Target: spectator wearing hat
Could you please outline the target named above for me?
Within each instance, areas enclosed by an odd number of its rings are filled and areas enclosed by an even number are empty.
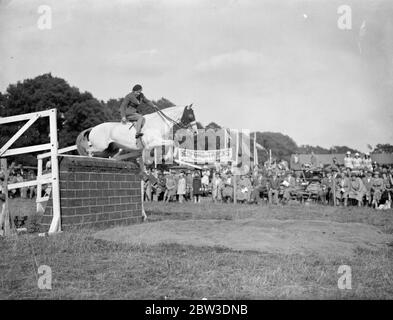
[[[214,176],[212,180],[212,198],[213,202],[221,202],[222,198],[223,181],[219,172],[215,172]]]
[[[366,188],[363,184],[362,180],[359,178],[355,172],[352,172],[351,176],[349,193],[348,196],[349,199],[354,199],[356,200],[359,207],[362,205],[363,198],[366,193]]]
[[[276,173],[275,172],[269,182],[268,198],[269,204],[273,204],[273,198],[274,200],[274,204],[278,204],[279,200],[278,198],[279,194],[280,186],[281,182]]]
[[[31,199],[36,196],[36,186],[30,186],[29,189],[29,198]],[[33,170],[29,170],[27,178],[28,181],[32,181],[36,180],[36,176]]]
[[[177,190],[177,186],[175,178],[173,174],[169,172],[166,175],[165,189],[166,188],[164,195],[164,202],[169,202],[176,194]]]
[[[373,171],[372,161],[370,155],[370,153],[367,153],[363,156],[362,163],[363,168],[371,172]]]
[[[177,182],[177,194],[179,198],[179,203],[183,203],[185,194],[186,194],[186,181],[185,177],[184,172],[181,172],[179,176],[179,178]]]
[[[195,203],[200,203],[200,197],[202,194],[202,188],[201,177],[200,170],[199,172],[198,170],[194,172],[192,185],[193,191],[194,204]]]
[[[333,178],[332,173],[330,169],[328,169],[326,170],[326,174],[324,173],[321,181],[322,193],[321,191],[322,198],[323,199],[321,199],[323,203],[328,204],[330,200],[331,202],[332,197],[333,187]]]
[[[345,173],[346,177],[350,178],[352,173],[352,169],[350,168],[345,168]]]
[[[350,182],[348,177],[346,173],[342,173],[341,175],[337,175],[338,180],[336,184],[336,200],[342,201],[344,202],[344,206],[347,206],[349,190],[350,190]]]
[[[287,174],[282,184],[283,184],[284,188],[283,197],[284,201],[288,201],[290,200],[293,193],[297,191],[296,184],[296,179],[294,175],[291,172],[287,172]]]
[[[190,170],[188,170],[186,176],[186,197],[191,200],[193,199],[193,176]]]
[[[20,197],[24,199],[28,198],[27,197],[27,195],[28,187],[23,187],[19,189],[20,191]],[[17,183],[20,183],[24,181],[24,179],[21,173],[22,172],[18,172],[16,176],[16,179],[15,179]]]
[[[360,170],[362,167],[362,159],[360,157],[359,153],[355,153],[355,157],[352,160],[353,166],[353,170]]]
[[[353,168],[353,159],[351,155],[351,152],[349,151],[347,151],[346,156],[344,158],[344,164],[345,168],[348,168],[352,170]]]
[[[237,183],[237,201],[244,202],[249,202],[251,197],[251,188],[252,186],[251,181],[249,177],[245,175],[241,175],[240,178]]]
[[[20,180],[21,178],[20,173],[19,175],[18,173],[19,177],[18,176],[14,174],[10,174],[9,179],[9,184],[18,183],[16,182],[21,182]],[[19,189],[13,189],[9,190],[9,197],[11,198],[15,198],[17,194],[17,190]]]
[[[369,171],[365,171],[365,177],[362,178],[363,185],[365,186],[365,195],[368,205],[371,205],[372,199],[372,188],[373,180],[372,173]]]
[[[144,193],[146,201],[151,201],[152,199],[152,185],[153,183],[152,178],[151,169],[147,169],[143,175],[144,185]]]
[[[384,190],[384,182],[380,175],[379,171],[375,171],[374,174],[374,176],[372,184],[372,189],[373,195],[372,206],[375,208],[377,208],[381,199],[382,194]]]
[[[210,179],[209,180],[210,172],[209,170],[204,170],[202,174],[202,179],[201,179],[203,191],[205,193],[207,193],[209,189]]]
[[[336,199],[334,199],[335,203],[335,205],[339,206],[342,200],[342,194],[341,183],[342,177],[341,173],[337,173],[335,176],[335,193]]]
[[[392,176],[390,172],[383,172],[382,177],[382,178],[384,182],[384,190],[381,196],[381,202],[382,204],[386,204],[388,201],[391,205],[391,201],[393,196],[393,180]]]
[[[264,176],[262,172],[259,172],[257,176],[254,180],[253,183],[253,187],[251,195],[251,201],[257,204],[261,201],[261,195],[269,193],[268,192],[268,180],[265,175]]]
[[[146,171],[147,178],[147,182],[146,191],[145,191],[147,199],[149,199],[149,201],[156,200],[155,193],[157,187],[158,179],[155,171],[151,169],[150,169]]]
[[[225,202],[232,201],[233,201],[234,194],[233,177],[231,172],[229,170],[223,180],[223,184],[222,197]]]
[[[166,183],[166,175],[161,171],[156,170],[158,171],[152,174],[157,176],[157,183],[153,185],[154,187],[154,195],[153,199],[154,201],[158,201],[161,195],[164,193],[164,199],[165,201]]]
[[[338,165],[339,167],[336,157],[333,157],[332,160],[332,164],[329,165],[325,168],[331,171],[332,172],[333,170],[337,172],[338,170]]]

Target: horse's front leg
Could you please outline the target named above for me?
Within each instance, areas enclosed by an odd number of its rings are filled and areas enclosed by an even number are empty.
[[[145,171],[145,167],[144,165],[143,158],[141,155],[138,162],[139,162],[141,178],[141,204],[142,216],[142,220],[144,223],[147,219],[147,216],[144,207],[144,184],[143,175]]]
[[[176,146],[175,141],[171,140],[162,140],[160,143],[160,145],[164,145],[165,147],[165,153],[164,157],[165,161],[167,161],[171,159],[176,158],[178,153],[178,149]]]
[[[142,178],[141,180],[141,202],[142,216],[142,220],[143,222],[147,221],[147,217],[144,207],[144,182]]]
[[[118,152],[116,154],[111,157],[110,158],[114,160],[117,160],[119,156],[123,153],[123,150],[120,148]]]

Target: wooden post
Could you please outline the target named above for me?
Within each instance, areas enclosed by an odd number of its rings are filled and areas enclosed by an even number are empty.
[[[234,204],[237,204],[237,174],[235,173],[233,173],[233,185],[234,195],[233,200]]]
[[[269,149],[269,166],[271,166],[272,162],[272,156],[271,149]]]
[[[9,170],[7,166],[7,161],[5,158],[1,158],[1,168],[4,173],[3,194],[4,192],[5,197],[5,201],[3,209],[1,213],[2,216],[0,220],[0,228],[3,227],[4,232],[4,236],[8,236],[11,235],[11,231],[13,228],[12,218],[9,209],[8,187],[8,184],[9,174],[13,167],[13,165],[12,165]]]
[[[239,155],[240,143],[239,139],[240,141],[240,133],[237,129],[236,140],[236,151],[235,160],[237,166],[239,161]]]
[[[257,164],[257,155],[256,140],[256,131],[254,134],[254,140],[253,138],[254,142],[253,150],[254,156],[253,158],[254,162],[254,168]]]
[[[154,166],[156,170],[157,168],[158,159],[157,152],[157,147],[156,147],[152,150],[154,150]]]
[[[333,179],[333,201],[335,207],[336,205],[336,175],[338,174],[334,174],[332,175]]]
[[[59,177],[58,154],[58,146],[57,123],[57,109],[52,109],[49,117],[50,127],[50,132],[51,158],[50,156],[51,162],[52,188],[53,216],[52,222],[49,229],[48,233],[55,233],[61,231],[61,217],[60,196]]]
[[[237,204],[237,178],[238,170],[239,158],[240,140],[240,134],[239,130],[236,130],[236,153],[236,161],[236,165],[233,171],[233,180],[234,200],[234,204]]]

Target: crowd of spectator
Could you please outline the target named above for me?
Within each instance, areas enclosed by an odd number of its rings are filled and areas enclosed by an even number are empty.
[[[314,202],[327,205],[349,206],[347,205],[366,206],[377,208],[390,208],[393,195],[393,167],[372,162],[368,154],[361,157],[357,152],[353,157],[348,151],[341,166],[334,158],[332,164],[326,166],[317,162],[313,154],[310,162],[289,168],[288,161],[267,161],[260,167],[256,165],[245,173],[238,175],[239,171],[232,164],[225,165],[217,164],[212,168],[205,167],[201,170],[197,169],[187,170],[174,168],[164,171],[153,168],[147,170],[144,176],[144,196],[146,201],[181,202],[189,201],[196,203],[203,201],[224,202],[228,203],[232,202],[262,204],[283,205],[291,202],[306,203]],[[26,181],[37,180],[34,171],[25,169],[21,166],[15,166],[9,174],[9,184]],[[9,190],[9,198],[34,198],[36,194],[36,186],[32,186]],[[4,173],[0,171],[0,196],[3,192]],[[49,188],[43,187],[43,192],[48,193]],[[46,165],[45,172],[51,168]]]
[[[147,170],[145,177],[145,201],[152,201],[178,202],[191,201],[198,204],[202,199],[217,202],[234,202],[247,203],[281,205],[293,202],[306,204],[312,202],[328,205],[347,206],[369,206],[375,208],[386,209],[391,208],[391,201],[393,194],[393,167],[372,162],[368,154],[361,158],[358,153],[352,158],[349,152],[345,157],[344,165],[339,165],[334,158],[332,165],[322,165],[314,161],[304,164],[298,169],[289,169],[287,161],[276,161],[266,162],[262,167],[256,166],[246,174],[233,177],[234,170],[232,166],[218,165],[213,168],[208,168],[188,170],[179,170],[173,169],[165,171],[154,169]]]
[[[36,175],[33,169],[25,169],[20,165],[12,168],[8,176],[8,184],[18,183],[28,181],[36,180]],[[19,197],[25,199],[29,198],[31,199],[36,197],[36,186],[32,186],[28,187],[25,187],[8,190],[8,195],[10,199]],[[5,173],[0,169],[0,194],[4,194],[3,185],[5,177]]]

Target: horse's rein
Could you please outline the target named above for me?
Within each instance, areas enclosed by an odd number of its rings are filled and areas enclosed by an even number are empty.
[[[188,130],[192,132],[189,128],[190,127],[186,126],[181,122],[179,122],[175,120],[168,116],[157,107],[155,105],[155,107],[157,111],[160,115],[162,117],[167,120],[171,123],[175,125],[177,125],[183,129],[184,129]]]

